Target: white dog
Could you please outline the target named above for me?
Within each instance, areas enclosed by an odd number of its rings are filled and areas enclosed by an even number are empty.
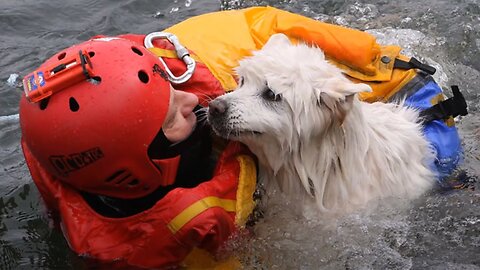
[[[359,102],[356,93],[372,90],[367,84],[354,84],[342,74],[341,70],[326,61],[322,51],[304,44],[292,45],[285,35],[277,34],[270,38],[266,45],[252,56],[242,60],[237,70],[240,79],[239,88],[210,102],[208,119],[217,135],[239,141],[247,145],[259,160],[262,180],[266,182],[268,191],[270,184],[276,183],[282,191],[296,201],[301,197],[314,202],[322,213],[349,210],[363,205],[372,199],[390,196],[413,198],[430,188],[434,182],[434,175],[428,165],[434,157],[428,143],[422,134],[417,111],[397,104]]]

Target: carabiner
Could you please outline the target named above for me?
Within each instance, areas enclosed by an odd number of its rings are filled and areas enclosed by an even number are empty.
[[[166,64],[160,56],[159,59],[162,63],[169,77],[169,81],[176,84],[180,84],[185,82],[191,78],[195,69],[196,65],[195,61],[191,58],[188,51],[185,47],[181,45],[177,37],[173,34],[165,32],[154,32],[147,35],[144,40],[144,45],[147,49],[153,47],[153,40],[160,38],[166,39],[171,43],[172,43],[175,48],[176,53],[178,58],[183,60],[186,65],[187,69],[183,74],[179,76],[175,76],[170,70]]]

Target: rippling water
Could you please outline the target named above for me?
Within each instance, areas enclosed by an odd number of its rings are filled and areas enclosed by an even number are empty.
[[[437,67],[436,79],[446,90],[450,84],[458,84],[463,91],[469,105],[470,115],[458,120],[457,125],[464,141],[465,161],[462,169],[474,177],[480,176],[480,1],[473,0],[446,1],[442,0],[422,1],[349,0],[327,1],[316,0],[304,1],[224,1],[202,0],[173,1],[133,0],[84,1],[64,0],[1,0],[0,5],[0,204],[0,269],[83,269],[89,266],[70,251],[63,237],[44,213],[44,208],[23,160],[19,144],[18,103],[21,92],[19,79],[57,51],[97,34],[113,35],[127,32],[146,33],[159,30],[194,15],[225,9],[234,9],[256,5],[271,5],[319,20],[366,30],[375,35],[381,43],[401,44],[405,49],[404,53],[418,57]],[[480,196],[478,181],[469,189],[444,193],[433,191],[410,205],[400,202],[384,202],[373,211],[355,213],[335,221],[306,221],[289,210],[289,205],[281,200],[269,200],[265,218],[256,223],[254,239],[240,239],[232,244],[247,269],[480,269]]]

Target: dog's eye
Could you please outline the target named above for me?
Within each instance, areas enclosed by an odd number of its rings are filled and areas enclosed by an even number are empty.
[[[244,77],[240,77],[238,85],[240,86],[238,87],[242,87],[244,83]]]
[[[280,101],[282,99],[282,95],[280,94],[275,94],[271,89],[267,87],[264,92],[263,95],[265,99],[272,101]]]

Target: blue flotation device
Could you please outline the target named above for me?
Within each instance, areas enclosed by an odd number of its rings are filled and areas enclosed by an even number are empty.
[[[455,96],[446,100],[443,100],[443,91],[431,76],[422,76],[421,80],[417,81],[415,91],[408,90],[409,93],[405,101],[406,105],[419,109],[424,125],[423,131],[425,136],[430,143],[432,149],[436,155],[436,158],[431,166],[433,170],[437,173],[437,179],[441,187],[445,185],[444,180],[453,173],[455,169],[462,160],[463,152],[459,135],[452,118],[458,115],[466,115],[467,113],[465,100],[456,86],[451,86]],[[442,100],[435,104],[438,99]]]

